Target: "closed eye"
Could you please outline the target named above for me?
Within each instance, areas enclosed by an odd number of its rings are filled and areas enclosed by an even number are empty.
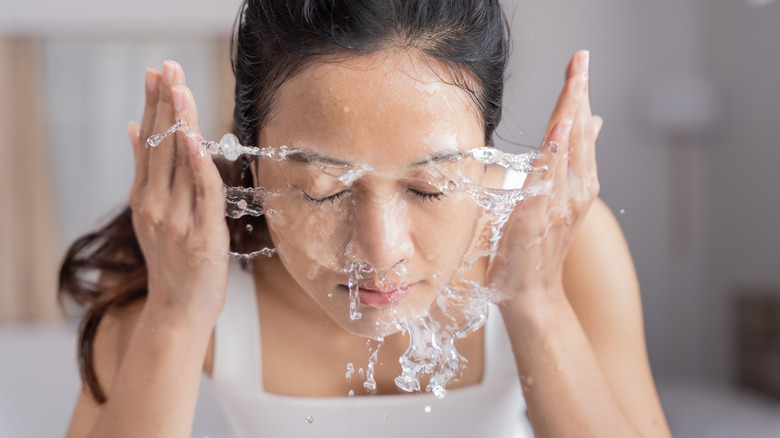
[[[432,193],[424,192],[413,188],[409,188],[410,192],[424,201],[441,200],[444,195],[442,192],[438,192]]]
[[[307,193],[303,192],[304,198],[306,201],[314,203],[319,206],[320,205],[327,201],[333,204],[338,200],[342,198],[348,191],[347,189],[342,191],[335,194],[324,198],[318,199],[311,197]]]

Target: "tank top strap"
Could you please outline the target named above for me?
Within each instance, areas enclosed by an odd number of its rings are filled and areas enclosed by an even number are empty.
[[[517,377],[517,372],[516,365],[510,340],[499,309],[497,305],[491,304],[489,307],[489,315],[485,324],[485,345],[484,349],[485,365],[484,380],[492,382],[497,381],[502,382],[506,382]]]
[[[263,389],[261,370],[261,360],[260,329],[256,294],[253,276],[236,262],[231,262],[229,272],[227,289],[224,307],[215,325],[214,344],[214,361],[212,379],[215,384],[259,394]]]
[[[517,189],[522,188],[525,182],[527,175],[526,173],[519,172],[508,169],[505,172],[502,187],[505,189]]]

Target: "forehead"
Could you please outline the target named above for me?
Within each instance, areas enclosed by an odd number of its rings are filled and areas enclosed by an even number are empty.
[[[446,83],[445,71],[408,52],[398,51],[316,62],[283,84],[278,93],[278,100],[273,119],[260,133],[261,144],[275,146],[284,144],[296,149],[312,151],[322,155],[378,168],[386,166],[404,166],[441,152],[455,149],[464,150],[483,145],[482,124],[469,94],[458,86]]]

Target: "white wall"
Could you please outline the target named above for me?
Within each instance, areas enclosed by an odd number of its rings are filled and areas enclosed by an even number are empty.
[[[504,136],[530,144],[538,144],[562,84],[565,65],[572,53],[582,48],[591,50],[591,99],[594,113],[602,116],[605,122],[597,148],[602,191],[601,195],[616,214],[626,234],[637,268],[643,296],[647,341],[654,374],[663,376],[699,373],[695,345],[701,342],[694,309],[697,304],[691,284],[696,280],[687,269],[680,273],[669,254],[668,153],[666,137],[651,129],[646,108],[653,89],[667,78],[694,75],[702,69],[702,43],[699,5],[696,0],[619,1],[615,0],[597,0],[585,2],[566,0],[505,2],[512,25],[514,50],[505,100],[506,114],[501,131]],[[696,264],[693,255],[686,255],[683,261],[688,264]]]
[[[182,33],[221,33],[231,25],[236,14],[240,0],[135,0],[131,1],[111,0],[38,0],[34,1],[0,0],[0,29],[5,33],[46,33],[52,35],[61,35],[65,33],[93,34],[98,33],[146,33],[157,34],[164,33],[178,35]]]
[[[706,271],[702,273],[706,280],[702,298],[713,309],[706,321],[707,351],[717,367],[711,370],[716,377],[728,378],[732,372],[731,305],[734,291],[743,285],[771,286],[780,294],[780,171],[780,139],[778,135],[780,124],[780,3],[775,2],[761,8],[750,7],[746,3],[726,0],[710,0],[702,3],[707,69],[722,87],[726,114],[722,124],[714,131],[709,149],[710,158],[708,171],[709,191],[707,214],[711,219],[707,232]]]

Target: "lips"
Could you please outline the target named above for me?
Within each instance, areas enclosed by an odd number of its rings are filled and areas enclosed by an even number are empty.
[[[412,285],[399,284],[397,285],[384,285],[381,287],[371,284],[359,285],[359,299],[362,304],[373,307],[385,307],[402,300],[411,292]]]

